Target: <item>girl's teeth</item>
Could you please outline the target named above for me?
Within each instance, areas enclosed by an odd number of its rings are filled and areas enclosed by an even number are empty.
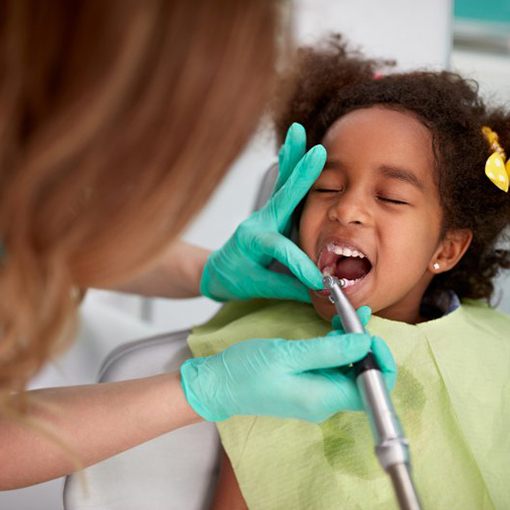
[[[338,255],[342,255],[342,248],[333,244],[330,244],[327,246],[327,250],[334,253]]]
[[[341,247],[332,243],[327,245],[327,250],[338,255],[340,255],[346,257],[354,257],[365,258],[365,255],[357,250],[345,247]]]
[[[334,266],[326,266],[322,271],[323,276],[334,276],[334,272],[335,268]],[[359,282],[362,278],[351,280],[344,278],[342,279],[345,283],[343,287],[346,288],[351,286]]]
[[[344,284],[343,288],[346,288],[351,286],[355,284],[361,280],[363,278],[359,278],[354,280],[349,280],[344,278]]]

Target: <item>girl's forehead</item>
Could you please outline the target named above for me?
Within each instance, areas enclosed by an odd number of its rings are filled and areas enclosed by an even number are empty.
[[[349,112],[336,120],[328,129],[324,138],[325,143],[334,141],[340,136],[371,135],[376,134],[378,138],[390,138],[393,136],[402,137],[408,140],[415,138],[418,142],[423,141],[432,141],[432,133],[419,119],[417,115],[413,112],[408,110],[402,110],[379,105],[356,109]]]
[[[377,106],[371,107],[354,110],[337,119],[328,130],[323,140],[325,146],[328,153],[328,160],[336,160],[348,167],[358,165],[367,165],[372,167],[387,166],[395,166],[409,168],[427,180],[433,177],[435,166],[432,132],[411,112]]]
[[[392,109],[379,106],[354,110],[337,119],[329,128],[324,136],[323,143],[328,151],[334,150],[339,147],[343,150],[361,147],[365,150],[373,150],[384,153],[392,151],[399,153],[413,153],[417,156],[424,157],[433,161],[433,139],[431,131],[411,112]]]

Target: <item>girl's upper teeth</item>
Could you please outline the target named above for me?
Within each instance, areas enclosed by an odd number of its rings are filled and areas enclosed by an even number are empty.
[[[330,252],[347,257],[354,257],[365,258],[365,255],[357,250],[352,248],[344,247],[339,246],[334,244],[328,244],[327,248]]]

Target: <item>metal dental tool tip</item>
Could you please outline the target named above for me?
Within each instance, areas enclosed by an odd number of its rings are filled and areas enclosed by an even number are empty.
[[[375,452],[381,465],[391,478],[400,509],[405,510],[421,510],[421,505],[412,479],[408,441],[405,437],[375,357],[370,351],[365,358],[354,364],[357,376],[356,380],[370,424],[375,444]],[[344,281],[331,276],[326,276],[323,280],[324,288],[330,291],[329,299],[334,304],[346,333],[365,333],[365,329],[351,304],[340,288],[346,285]]]

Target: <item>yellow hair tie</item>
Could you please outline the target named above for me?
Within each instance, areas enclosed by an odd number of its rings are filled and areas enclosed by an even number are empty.
[[[506,155],[499,142],[499,138],[496,132],[486,126],[482,126],[482,133],[489,143],[492,151],[493,151],[487,160],[485,166],[485,173],[490,180],[500,189],[508,193],[509,186],[510,166],[510,158],[506,163],[506,169],[505,166]]]

